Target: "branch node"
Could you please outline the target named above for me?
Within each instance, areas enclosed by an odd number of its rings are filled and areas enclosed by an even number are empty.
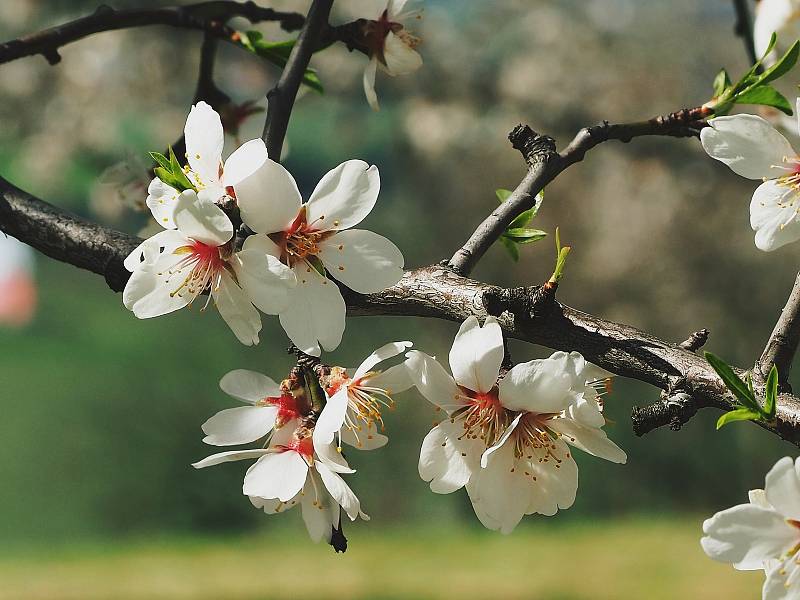
[[[672,431],[677,431],[697,413],[698,407],[692,396],[684,391],[675,391],[670,394],[666,392],[661,392],[661,398],[658,402],[645,406],[633,406],[631,417],[633,432],[640,437],[657,428],[668,425]]]
[[[481,297],[482,304],[489,315],[499,317],[505,310],[517,317],[531,320],[548,312],[551,307],[555,305],[555,293],[559,284],[549,281],[540,286],[517,287],[511,288],[499,288],[493,287],[484,291]]]
[[[55,65],[59,63],[63,59],[56,48],[47,48],[42,51],[42,54],[47,61],[50,66]]]
[[[685,340],[679,344],[679,347],[690,352],[695,352],[704,346],[707,341],[710,334],[709,330],[705,328],[694,332]]]
[[[527,124],[519,124],[508,134],[508,138],[514,148],[520,152],[528,165],[531,167],[538,163],[549,160],[556,152],[555,140],[551,137],[546,135],[541,135],[534,131]]]

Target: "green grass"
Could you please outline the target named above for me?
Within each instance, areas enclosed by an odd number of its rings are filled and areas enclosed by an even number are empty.
[[[118,544],[76,545],[59,548],[28,547],[18,551],[6,546],[0,555],[0,599],[73,599],[77,600],[110,599],[201,599],[365,598],[483,598],[563,600],[580,599],[751,599],[759,596],[762,574],[740,572],[706,558],[699,546],[699,518],[688,517],[684,519],[626,520],[561,525],[553,522],[525,527],[509,536],[474,530],[381,529],[374,524],[350,532],[350,548],[345,555],[335,555],[328,546],[310,544],[300,526],[239,538],[142,540]]]

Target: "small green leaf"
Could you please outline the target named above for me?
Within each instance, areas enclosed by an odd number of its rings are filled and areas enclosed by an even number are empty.
[[[510,190],[500,188],[495,190],[496,195],[500,203],[504,203],[513,192]]]
[[[719,72],[715,78],[713,83],[714,97],[718,97],[722,95],[726,89],[728,89],[731,85],[731,81],[727,72],[723,67]]]
[[[276,42],[270,42],[264,39],[263,34],[258,31],[252,30],[244,32],[238,31],[241,45],[248,50],[281,68],[285,67],[289,56],[297,40],[291,40]],[[307,68],[304,74],[303,81],[307,86],[321,94],[325,91],[315,69]]]
[[[709,352],[705,352],[706,359],[722,380],[726,386],[736,397],[743,406],[755,412],[759,412],[761,409],[755,397],[748,388],[747,384],[740,379],[734,372],[730,366],[717,356]]]
[[[716,428],[718,430],[725,425],[731,422],[737,421],[750,420],[756,421],[760,419],[761,415],[757,412],[751,410],[747,408],[740,408],[723,414],[717,421]]]
[[[514,262],[519,262],[519,251],[516,243],[504,235],[501,235],[499,239],[501,243],[508,253]]]
[[[760,76],[757,81],[760,83],[767,83],[780,77],[792,69],[797,62],[800,51],[800,39],[794,43],[780,59]]]
[[[158,152],[150,152],[149,154],[154,161],[162,167],[168,170],[171,170],[170,162],[168,158],[162,154]]]
[[[777,367],[773,364],[766,381],[765,398],[765,402],[763,411],[765,419],[770,420],[775,419],[776,409],[776,401],[778,390],[778,372]]]
[[[510,228],[505,231],[504,236],[519,244],[525,244],[537,241],[547,236],[547,233],[541,230],[524,228]]]
[[[774,88],[768,85],[757,85],[746,90],[734,96],[733,100],[737,104],[741,104],[764,105],[773,107],[791,116],[793,113],[791,105],[787,99],[779,92]]]

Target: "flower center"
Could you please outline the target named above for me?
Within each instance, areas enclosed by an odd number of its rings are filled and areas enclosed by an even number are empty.
[[[290,226],[281,234],[274,239],[281,249],[281,260],[290,267],[299,262],[305,262],[318,255],[321,249],[319,244],[333,233],[319,230],[317,226],[326,218],[322,214],[317,220],[311,223],[307,222],[306,209],[304,205]],[[338,222],[334,220],[333,227],[338,226]]]
[[[213,289],[218,284],[219,274],[228,264],[221,254],[226,251],[224,247],[213,246],[193,240],[191,244],[179,247],[172,252],[176,255],[185,255],[168,272],[167,282],[175,275],[183,275],[188,268],[188,272],[180,283],[177,288],[170,292],[170,297],[179,296],[187,293],[194,298],[208,289]]]
[[[786,172],[785,174],[777,178],[778,184],[795,190],[800,189],[800,157],[797,156],[793,157],[783,157],[783,165],[774,165],[771,167]]]
[[[255,403],[260,406],[270,406],[278,408],[275,426],[279,428],[288,422],[294,419],[299,418],[303,415],[300,404],[297,398],[290,393],[285,393],[278,397],[267,397]]]
[[[464,432],[458,439],[479,439],[484,442],[487,447],[494,445],[502,434],[509,422],[507,410],[499,402],[498,388],[496,384],[488,393],[475,392],[466,388],[461,388],[463,397],[467,402],[466,406],[456,411],[450,421],[462,420]]]
[[[570,456],[570,452],[564,452],[564,456],[559,456],[559,447],[555,442],[560,438],[559,434],[548,427],[547,422],[556,417],[557,413],[524,413],[512,434],[512,441],[514,445],[514,454],[517,459],[523,459],[528,462],[536,462],[540,464],[553,463],[556,468],[560,468],[562,461]],[[531,472],[526,470],[524,474],[532,477],[535,481],[536,477]]]
[[[280,447],[285,451],[294,451],[300,454],[309,466],[313,463],[313,454],[314,450],[313,445],[313,439],[310,437],[304,437],[302,438],[294,438],[285,445]]]

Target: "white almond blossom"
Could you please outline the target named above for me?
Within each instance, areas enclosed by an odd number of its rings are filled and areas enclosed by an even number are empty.
[[[710,119],[709,126],[701,130],[701,142],[704,149],[711,157],[724,163],[740,176],[763,181],[754,192],[750,205],[750,223],[755,233],[755,244],[760,250],[770,251],[800,239],[800,201],[800,158],[786,138],[764,119],[747,113]]]
[[[754,48],[757,56],[763,56],[769,45],[772,34],[777,34],[778,43],[782,40],[792,43],[800,37],[800,0],[760,0],[756,5],[753,29],[754,33]],[[765,61],[768,65],[773,63],[777,54],[774,50]]]
[[[379,69],[391,76],[402,75],[412,73],[422,66],[422,56],[415,50],[420,40],[407,31],[401,21],[407,20],[419,11],[403,11],[408,0],[390,0],[377,20],[368,22],[365,33],[370,59],[363,76],[363,84],[366,97],[373,110],[379,110],[379,104],[375,88],[376,73]]]
[[[236,460],[258,459],[247,471],[243,485],[243,494],[249,497],[253,505],[264,510],[265,514],[277,514],[300,504],[304,521],[312,541],[330,541],[333,529],[339,528],[341,508],[352,521],[359,517],[368,521],[368,516],[361,511],[360,502],[340,474],[354,472],[339,453],[329,445],[323,448],[314,442],[310,431],[295,420],[274,432],[267,448],[223,452],[212,455],[192,465],[198,469]]]
[[[448,417],[432,429],[423,442],[419,463],[419,473],[435,493],[450,493],[465,486],[477,516],[487,528],[510,534],[525,514],[537,513],[551,515],[572,505],[577,491],[577,468],[567,443],[591,454],[618,463],[626,462],[626,454],[609,440],[601,428],[604,424],[597,388],[604,386],[610,374],[586,362],[579,353],[556,352],[550,358],[517,364],[500,379],[500,369],[504,354],[502,332],[495,318],[489,316],[482,328],[474,316],[464,321],[454,341],[449,358],[453,376],[448,375],[434,358],[417,351],[407,353],[409,374],[420,392],[431,402],[447,412]]]
[[[184,132],[187,166],[185,170],[187,177],[196,188],[199,197],[212,202],[217,202],[229,193],[233,185],[253,172],[267,156],[266,146],[260,138],[248,141],[232,153],[223,164],[222,157],[224,142],[224,131],[219,115],[207,102],[202,101],[193,106],[187,118]],[[146,202],[156,220],[166,229],[175,229],[174,211],[180,191],[156,177],[149,184]]]
[[[254,305],[267,313],[275,314],[287,306],[290,288],[294,285],[294,275],[277,259],[257,250],[232,251],[233,225],[225,213],[208,198],[200,198],[194,190],[185,190],[177,198],[173,217],[176,229],[167,229],[144,241],[124,260],[124,265],[132,274],[123,292],[123,304],[140,319],[164,315],[189,305],[204,292],[209,291],[208,303],[212,298],[221,315],[240,341],[247,345],[257,344],[261,324],[260,316]]]
[[[383,371],[374,369],[379,363],[399,355],[413,345],[410,341],[387,343],[367,357],[358,368],[352,370],[335,367],[321,380],[327,399],[325,407],[315,426],[314,437],[316,443],[329,444],[339,437],[337,450],[341,451],[341,444],[346,443],[361,450],[370,450],[382,447],[389,441],[383,433],[384,425],[381,412],[383,408],[394,409],[393,394],[405,391],[413,385],[404,362]]]
[[[281,324],[293,343],[305,353],[316,356],[321,354],[320,344],[327,351],[334,350],[340,343],[345,326],[345,304],[339,289],[325,274],[326,269],[329,275],[356,292],[365,293],[379,292],[399,281],[403,272],[403,255],[390,240],[370,231],[352,228],[368,215],[376,203],[380,186],[378,168],[359,160],[347,161],[327,173],[317,185],[307,203],[303,203],[295,180],[285,168],[270,159],[265,159],[259,168],[233,186],[243,221],[258,234],[245,239],[243,251],[255,250],[277,257],[295,272],[297,285],[291,292],[288,307],[279,314]]]
[[[701,544],[706,554],[715,560],[732,564],[738,570],[765,570],[766,578],[762,591],[764,600],[800,600],[800,461],[795,462],[789,457],[784,457],[777,462],[766,476],[765,489],[750,490],[748,504],[741,504],[720,512],[704,522]]]
[[[209,445],[225,446],[251,443],[268,435],[271,431],[299,418],[308,413],[307,403],[301,395],[296,395],[286,386],[281,386],[267,376],[253,371],[239,369],[227,373],[220,381],[220,387],[225,393],[246,403],[247,406],[226,409],[219,412],[204,423],[201,428],[206,435],[203,441]]]

